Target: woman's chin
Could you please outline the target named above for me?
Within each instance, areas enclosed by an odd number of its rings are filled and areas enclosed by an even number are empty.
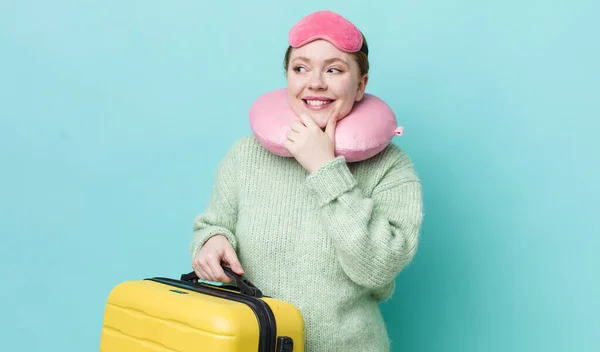
[[[310,111],[306,113],[309,114],[313,119],[318,126],[323,129],[327,124],[329,117],[329,115],[327,115],[311,112]]]
[[[322,109],[312,109],[302,105],[304,104],[296,104],[292,106],[292,109],[297,116],[304,114],[310,116],[313,120],[321,129],[325,128],[330,117],[332,113],[332,108]],[[338,122],[339,120],[342,118],[338,118]]]

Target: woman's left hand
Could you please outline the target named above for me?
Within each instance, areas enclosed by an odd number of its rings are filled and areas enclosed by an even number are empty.
[[[335,158],[335,131],[338,114],[337,109],[335,109],[329,119],[324,131],[317,125],[313,118],[305,114],[301,115],[299,120],[295,121],[288,132],[284,141],[284,146],[305,169],[310,173],[317,171],[322,166]]]

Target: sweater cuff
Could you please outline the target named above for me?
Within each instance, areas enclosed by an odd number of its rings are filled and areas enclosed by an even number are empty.
[[[192,255],[192,260],[196,256],[204,244],[212,237],[216,235],[221,235],[225,236],[232,246],[234,250],[237,250],[237,243],[234,235],[227,229],[223,227],[215,226],[210,226],[203,229],[196,231],[193,238],[191,251]]]
[[[328,162],[315,172],[309,175],[306,180],[306,186],[316,194],[322,206],[332,201],[341,195],[353,189],[357,185],[356,180],[350,171],[346,163],[345,158],[340,156]]]

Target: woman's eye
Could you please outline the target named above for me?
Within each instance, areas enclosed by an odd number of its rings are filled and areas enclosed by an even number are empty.
[[[303,67],[295,67],[294,70],[296,72],[306,72],[306,69]]]
[[[341,73],[342,71],[336,68],[331,68],[327,71],[334,73]]]

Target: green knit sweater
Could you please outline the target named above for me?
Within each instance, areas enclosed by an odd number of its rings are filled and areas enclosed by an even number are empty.
[[[392,297],[394,278],[411,260],[415,254],[423,215],[421,185],[408,156],[393,144],[376,156],[362,162],[348,163],[340,156],[310,176],[295,159],[276,156],[262,147],[252,135],[236,143],[219,165],[212,195],[206,210],[194,220],[193,257],[208,238],[216,234],[224,234],[233,246],[244,269],[246,278],[268,295],[294,304],[302,312],[306,325],[306,352],[350,351],[389,351],[388,335],[377,303]]]

